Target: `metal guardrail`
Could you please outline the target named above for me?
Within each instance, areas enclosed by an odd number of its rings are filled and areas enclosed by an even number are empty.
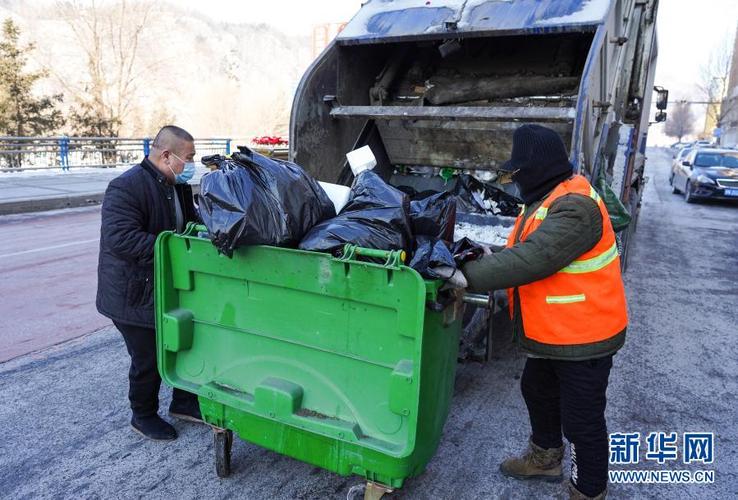
[[[101,168],[137,164],[149,153],[152,138],[82,137],[63,137],[0,137],[0,171],[13,171],[55,169],[67,170],[76,167],[94,167]],[[230,154],[232,140],[228,138],[206,138],[194,140],[198,158],[204,155],[215,154]]]

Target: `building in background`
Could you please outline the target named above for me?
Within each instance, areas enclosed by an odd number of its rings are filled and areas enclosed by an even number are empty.
[[[719,124],[718,122],[722,108],[723,102],[719,101],[713,101],[707,102],[706,106],[704,127],[702,131],[698,136],[702,139],[710,139],[713,137],[714,131],[718,128]]]
[[[731,67],[726,96],[722,104],[722,112],[721,123],[718,124],[720,132],[720,144],[728,146],[734,146],[738,145],[738,31],[737,29],[733,50]]]

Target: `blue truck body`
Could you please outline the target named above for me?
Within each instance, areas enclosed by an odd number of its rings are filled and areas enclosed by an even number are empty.
[[[368,2],[337,36],[338,43],[384,43],[410,38],[429,37],[452,30],[462,35],[486,36],[490,35],[547,33],[577,31],[601,24],[608,13],[611,1],[583,0],[534,0],[498,1],[490,0],[473,2],[453,1],[414,1]]]

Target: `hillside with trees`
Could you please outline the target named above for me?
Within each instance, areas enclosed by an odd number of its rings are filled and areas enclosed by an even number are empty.
[[[152,134],[163,124],[176,123],[201,136],[250,137],[254,135],[286,135],[292,95],[311,57],[308,39],[286,35],[264,24],[217,22],[199,13],[182,9],[173,4],[149,1],[96,2],[92,1],[20,2],[0,0],[0,20],[3,24],[0,72],[0,135],[146,136]]]

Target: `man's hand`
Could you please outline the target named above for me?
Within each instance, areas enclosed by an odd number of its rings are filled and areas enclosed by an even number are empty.
[[[467,288],[468,284],[466,278],[463,273],[459,269],[455,269],[449,268],[450,273],[450,277],[446,281],[441,290],[456,289],[463,289]]]

